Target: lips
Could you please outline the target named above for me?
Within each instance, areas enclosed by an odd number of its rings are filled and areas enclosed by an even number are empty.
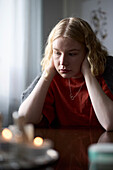
[[[70,70],[64,69],[60,69],[61,74],[62,73],[66,73],[70,72]]]

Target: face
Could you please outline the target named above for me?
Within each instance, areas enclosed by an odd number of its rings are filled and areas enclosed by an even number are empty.
[[[72,78],[77,78],[82,76],[81,69],[81,65],[86,55],[86,51],[85,46],[77,41],[74,40],[70,38],[59,37],[53,41],[53,59],[54,65],[58,73],[64,78],[69,78],[74,77]]]

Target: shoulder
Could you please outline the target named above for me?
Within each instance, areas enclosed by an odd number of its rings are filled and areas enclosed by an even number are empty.
[[[32,91],[36,85],[40,78],[42,73],[39,73],[39,74],[32,82],[27,88],[27,89],[22,92],[21,98],[21,102],[23,102],[29,95]]]

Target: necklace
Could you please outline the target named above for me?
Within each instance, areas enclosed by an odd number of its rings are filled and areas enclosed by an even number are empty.
[[[71,100],[74,100],[79,93],[82,88],[82,87],[84,83],[81,85],[77,93],[73,96],[70,84],[70,79],[68,79],[69,85],[70,97]]]

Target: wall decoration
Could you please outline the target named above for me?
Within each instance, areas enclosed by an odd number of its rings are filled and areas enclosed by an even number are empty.
[[[93,29],[95,33],[98,37],[100,40],[101,41],[105,40],[108,34],[107,29],[107,12],[103,10],[102,9],[101,4],[101,0],[97,1],[97,4],[98,8],[91,11],[91,16],[90,14],[91,18],[91,24]]]

